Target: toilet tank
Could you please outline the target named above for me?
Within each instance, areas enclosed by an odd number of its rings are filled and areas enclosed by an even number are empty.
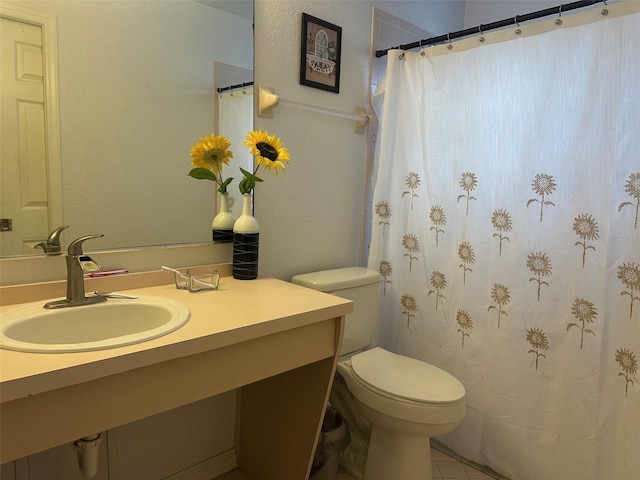
[[[372,342],[376,320],[377,308],[378,284],[381,278],[378,272],[366,268],[356,267],[349,267],[315,272],[297,275],[292,278],[292,283],[339,296],[353,301],[354,307],[354,312],[346,316],[344,336],[342,347],[340,354],[342,355],[354,352],[367,346]]]

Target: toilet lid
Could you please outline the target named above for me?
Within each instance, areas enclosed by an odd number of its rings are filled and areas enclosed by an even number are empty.
[[[356,355],[351,358],[352,369],[356,376],[363,382],[376,389],[393,396],[418,402],[431,403],[454,403],[463,398],[465,394],[464,386],[454,377],[440,368],[418,360],[389,352],[381,348],[375,348]]]

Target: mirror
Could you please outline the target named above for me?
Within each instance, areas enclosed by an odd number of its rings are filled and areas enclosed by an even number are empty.
[[[253,68],[253,2],[249,0],[222,1],[158,0],[143,2],[134,0],[58,1],[45,0],[24,2],[8,0],[3,3],[54,16],[57,24],[57,94],[59,123],[60,181],[59,215],[36,233],[20,233],[21,223],[32,224],[32,220],[12,222],[12,232],[0,231],[0,244],[8,246],[10,233],[18,238],[18,249],[2,251],[2,256],[44,253],[31,247],[45,239],[50,230],[62,224],[70,225],[61,235],[63,253],[71,240],[86,234],[103,233],[104,237],[86,244],[88,250],[211,241],[211,223],[216,211],[216,183],[189,178],[191,146],[201,138],[214,132],[225,135],[223,124],[218,131],[217,111],[220,101],[215,88],[251,81]],[[46,166],[41,166],[30,182],[14,179],[22,209],[35,210],[47,205],[47,191],[55,190],[56,179],[46,178]],[[22,144],[19,138],[13,152],[5,150],[9,130],[2,127],[2,161],[28,151],[47,150],[37,142]],[[232,147],[235,157],[241,158],[246,148],[234,140]],[[27,65],[37,47],[25,40]],[[236,165],[225,170],[225,176],[241,177]],[[29,198],[29,188],[44,190],[44,196]],[[2,169],[2,191],[8,181],[4,163]],[[239,198],[236,179],[228,190]],[[3,196],[1,218],[12,218],[4,209],[5,201]]]

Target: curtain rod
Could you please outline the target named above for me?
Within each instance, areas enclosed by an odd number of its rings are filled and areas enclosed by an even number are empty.
[[[517,25],[521,22],[528,21],[553,15],[559,15],[563,12],[594,5],[598,3],[606,3],[607,0],[582,0],[565,4],[561,4],[557,7],[553,7],[522,15],[516,15],[515,17],[494,22],[442,35],[395,47],[389,49],[376,51],[375,56],[380,57],[387,55],[388,51],[396,49],[407,50],[449,41],[458,38],[475,34],[481,34],[487,31],[496,29],[512,25]]]
[[[254,82],[252,81],[250,82],[246,82],[234,85],[223,87],[221,87],[217,88],[217,92],[220,93],[227,91],[243,88],[250,86],[253,86]]]

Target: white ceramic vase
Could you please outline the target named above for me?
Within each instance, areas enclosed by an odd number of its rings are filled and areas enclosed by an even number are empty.
[[[228,202],[228,192],[219,194],[220,201],[219,212],[214,218],[212,224],[212,241],[219,243],[229,243],[233,241],[233,231],[235,219],[229,211]]]
[[[258,222],[252,214],[252,193],[243,194],[243,208],[241,216],[235,222],[233,228],[233,260],[232,269],[233,277],[240,280],[248,280],[255,279],[258,274],[259,227]]]

